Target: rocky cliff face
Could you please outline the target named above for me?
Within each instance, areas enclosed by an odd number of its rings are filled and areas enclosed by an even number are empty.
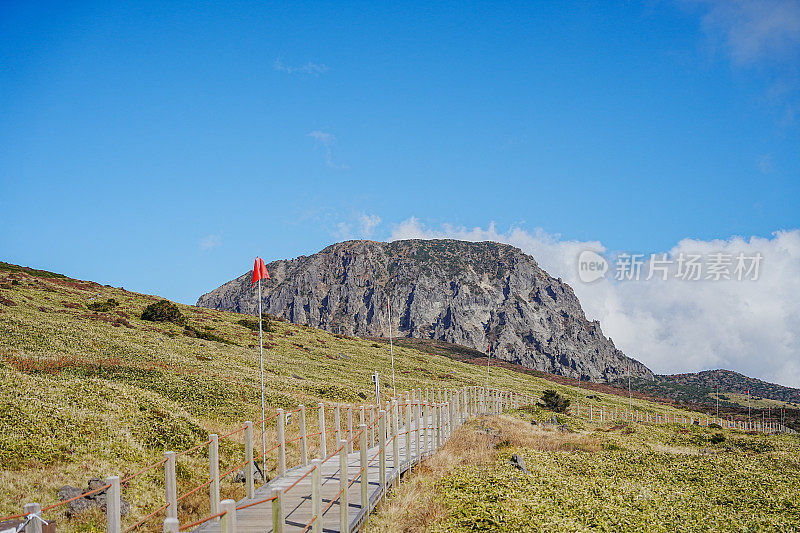
[[[569,286],[541,269],[533,258],[514,247],[493,242],[476,243],[450,240],[409,240],[387,243],[368,241],[350,241],[332,245],[311,256],[273,262],[267,265],[272,279],[263,285],[263,311],[300,323],[340,333],[363,336],[388,336],[390,323],[387,301],[391,302],[391,326],[393,335],[437,339],[472,347],[485,352],[491,349],[493,356],[538,370],[575,377],[580,373],[586,378],[597,381],[611,380],[626,374],[627,366],[633,375],[652,379],[653,373],[641,363],[625,356],[602,332],[598,322],[586,320],[578,300]],[[257,314],[258,292],[251,288],[252,270],[200,297],[197,306]]]

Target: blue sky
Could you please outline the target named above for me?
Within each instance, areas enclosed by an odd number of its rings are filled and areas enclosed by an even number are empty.
[[[800,193],[800,91],[797,2],[621,2],[462,4],[405,3],[392,8],[361,4],[137,3],[2,3],[0,19],[0,259],[193,303],[199,295],[248,270],[257,254],[268,260],[309,254],[343,238],[389,239],[412,217],[428,227],[496,227],[542,231],[562,241],[600,241],[608,250],[666,251],[683,239],[727,239],[734,235],[768,237],[775,231],[797,228]]]

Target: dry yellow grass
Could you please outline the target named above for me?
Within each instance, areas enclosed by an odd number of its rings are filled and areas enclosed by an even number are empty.
[[[457,430],[445,446],[413,471],[382,505],[371,521],[370,528],[375,531],[390,533],[408,533],[426,531],[431,525],[444,519],[447,514],[447,507],[436,489],[436,483],[460,467],[471,465],[489,465],[496,460],[501,450],[508,447],[521,447],[546,451],[600,451],[600,444],[597,439],[581,432],[562,432],[552,426],[532,426],[529,422],[507,415],[478,417]]]

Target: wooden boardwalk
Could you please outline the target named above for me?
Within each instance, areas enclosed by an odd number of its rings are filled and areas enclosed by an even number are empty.
[[[312,475],[307,475],[314,466],[310,464],[289,469],[284,476],[278,477],[255,490],[255,498],[244,498],[236,503],[237,508],[269,498],[275,489],[284,490],[296,483],[289,491],[283,494],[283,511],[285,522],[283,532],[304,531],[314,515],[312,511]],[[347,454],[347,477],[351,483],[347,494],[349,531],[355,531],[362,527],[370,512],[382,498],[379,476],[379,458],[380,444],[367,449],[367,461],[373,460],[367,469],[367,479],[369,504],[366,509],[361,506],[360,450]],[[396,483],[399,475],[435,452],[436,448],[436,429],[428,422],[427,440],[428,444],[426,454],[424,423],[421,418],[422,434],[419,457],[417,456],[416,427],[412,423],[411,457],[406,450],[406,426],[399,428],[398,444],[399,460],[395,463],[392,444],[386,444],[386,477],[387,489]],[[322,509],[327,508],[322,517],[323,532],[340,532],[341,498],[336,497],[340,491],[341,475],[339,454],[335,454],[323,463],[321,469],[321,487]],[[273,532],[273,502],[265,502],[236,511],[237,532],[250,533]],[[201,525],[193,531],[203,533],[221,533],[220,521],[218,519]]]

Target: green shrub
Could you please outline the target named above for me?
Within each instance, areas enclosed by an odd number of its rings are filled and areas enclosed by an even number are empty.
[[[223,343],[226,344],[235,344],[220,336],[213,333],[209,331],[200,330],[188,324],[184,326],[184,335],[191,337],[198,338],[205,340]]]
[[[565,412],[570,404],[570,400],[563,397],[554,390],[548,389],[543,392],[540,402],[546,409],[556,412]]]
[[[709,440],[713,444],[719,444],[725,441],[727,439],[726,438],[723,434],[719,433],[715,433],[715,434],[711,436]]]
[[[98,312],[108,312],[112,309],[118,306],[119,304],[114,298],[110,298],[104,302],[102,301],[92,302],[86,305],[88,309]]]
[[[186,320],[183,316],[177,305],[167,300],[161,300],[146,307],[141,316],[142,320],[157,322],[170,322],[182,326],[186,324]]]
[[[259,325],[258,320],[254,319],[241,319],[237,321],[237,324],[254,331],[259,331]],[[274,331],[272,325],[271,321],[270,316],[263,312],[262,317],[262,330],[266,333],[270,333]]]

